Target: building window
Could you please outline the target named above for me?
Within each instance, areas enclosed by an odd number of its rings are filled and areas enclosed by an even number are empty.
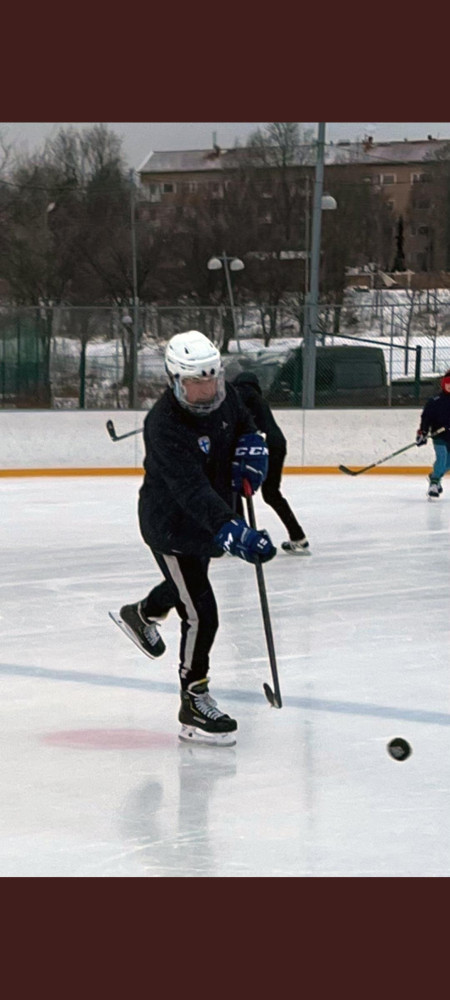
[[[430,183],[432,178],[430,174],[425,172],[411,173],[411,184],[420,183],[420,182],[425,183]]]
[[[188,189],[190,193],[194,193],[197,192],[198,188],[198,183],[196,182],[189,182],[188,187]]]
[[[428,236],[429,232],[429,227],[424,225],[422,225],[418,227],[418,231],[419,235],[426,236]]]
[[[256,187],[256,193],[259,198],[269,199],[273,199],[273,192],[270,186],[270,182],[264,181],[258,181]]]
[[[165,194],[170,193],[175,193],[176,188],[174,183],[169,182],[165,182],[162,186],[164,195]]]
[[[161,192],[159,184],[152,183],[148,185],[142,185],[141,190],[142,195],[150,202],[161,202]]]
[[[395,184],[396,182],[396,175],[394,174],[382,174],[381,177],[381,182],[383,186]]]

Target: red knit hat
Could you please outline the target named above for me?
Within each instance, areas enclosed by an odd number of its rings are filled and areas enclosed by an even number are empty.
[[[441,390],[447,393],[450,393],[450,370],[448,370],[441,379],[440,382]]]

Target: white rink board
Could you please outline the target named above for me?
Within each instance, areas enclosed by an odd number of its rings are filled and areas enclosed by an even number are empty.
[[[5,411],[0,411],[0,472],[10,470],[80,469],[103,470],[112,469],[142,469],[143,443],[141,435],[137,434],[118,442],[112,442],[106,430],[106,420],[112,419],[118,435],[139,429],[145,417],[145,411]],[[286,467],[336,467],[341,463],[356,466],[367,465],[413,442],[422,409],[275,410],[274,414],[288,441]],[[387,463],[397,467],[418,466],[429,469],[434,459],[433,447],[429,444],[422,448],[412,448]]]

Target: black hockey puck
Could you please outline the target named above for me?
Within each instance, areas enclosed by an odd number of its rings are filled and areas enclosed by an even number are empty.
[[[412,751],[410,744],[405,739],[397,737],[392,739],[389,743],[387,747],[388,752],[393,759],[399,761],[404,761],[411,755]]]

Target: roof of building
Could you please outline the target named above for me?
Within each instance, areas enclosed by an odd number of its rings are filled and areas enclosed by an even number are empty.
[[[229,169],[240,150],[225,150],[215,146],[213,149],[203,150],[153,151],[138,169],[139,173],[181,172],[214,171],[220,171],[224,169]]]
[[[423,163],[434,159],[437,153],[450,148],[450,139],[436,139],[430,138],[426,140],[408,140],[377,143],[369,140],[363,142],[353,143],[348,142],[328,143],[325,148],[325,165],[364,164],[394,164]],[[245,147],[235,149],[221,149],[216,146],[208,150],[186,150],[152,151],[137,170],[141,174],[176,173],[207,171],[219,172],[231,169],[248,153]],[[316,161],[316,145],[312,144],[307,146],[300,146],[296,160],[297,165],[314,165]]]
[[[441,140],[433,139],[408,141],[409,140],[380,143],[366,141],[361,143],[339,143],[326,146],[325,159],[325,164],[356,163],[368,164],[375,163],[403,164],[412,163],[421,163],[435,159],[437,154],[450,147],[450,138]]]

